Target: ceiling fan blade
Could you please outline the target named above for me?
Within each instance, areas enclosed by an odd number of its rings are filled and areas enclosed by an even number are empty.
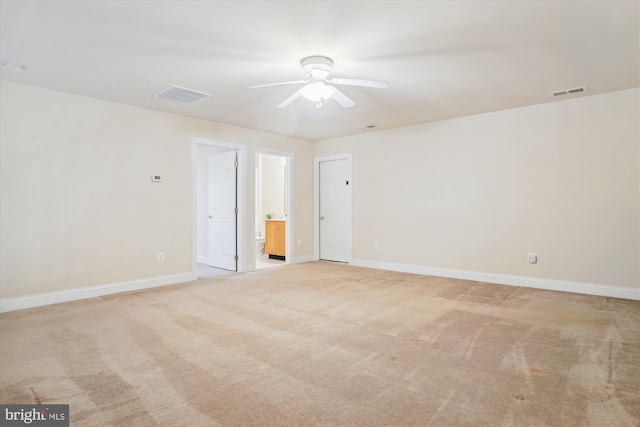
[[[310,78],[309,80],[301,80],[285,82],[269,84],[253,86],[248,88],[249,89],[263,88],[268,87],[284,85],[297,84],[305,84],[310,82]]]
[[[283,108],[289,105],[299,97],[301,96],[301,89],[299,89],[281,103],[276,107],[278,108]]]
[[[354,106],[355,102],[345,95],[345,94],[334,87],[332,87],[333,93],[332,98],[342,106],[345,108],[349,108]]]
[[[330,80],[327,80],[327,82],[340,85],[346,85],[366,87],[376,88],[380,88],[385,89],[389,87],[388,83],[384,81],[365,80],[359,79],[351,79],[335,78]]]

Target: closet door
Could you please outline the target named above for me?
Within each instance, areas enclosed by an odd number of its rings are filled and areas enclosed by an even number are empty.
[[[348,243],[348,237],[351,233],[350,224],[350,161],[346,159],[323,161],[319,163],[319,228],[320,246],[319,259],[343,262],[349,262]]]

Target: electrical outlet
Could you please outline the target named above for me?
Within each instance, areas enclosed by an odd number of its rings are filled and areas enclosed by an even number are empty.
[[[157,262],[164,262],[165,260],[165,256],[164,252],[158,252],[157,255]]]
[[[536,253],[528,253],[528,262],[532,264],[536,264],[537,262],[537,257]]]
[[[376,250],[380,250],[380,246],[379,242],[375,242],[374,245],[374,249]]]
[[[302,245],[302,240],[297,240],[297,247],[301,247]]]

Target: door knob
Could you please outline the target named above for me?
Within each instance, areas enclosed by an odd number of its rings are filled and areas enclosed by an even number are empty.
[[[206,216],[210,219],[212,219],[212,215],[210,215]]]
[[[320,220],[324,220],[325,219],[324,216],[320,216]]]

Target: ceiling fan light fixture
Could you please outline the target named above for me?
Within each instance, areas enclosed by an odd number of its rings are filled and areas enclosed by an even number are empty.
[[[332,87],[325,85],[323,82],[317,81],[309,84],[302,88],[300,92],[302,96],[311,101],[317,103],[319,103],[332,97],[334,93]]]
[[[352,108],[356,103],[337,88],[336,85],[357,86],[368,88],[377,88],[386,89],[390,85],[385,81],[381,81],[345,78],[328,78],[333,68],[333,62],[330,58],[322,56],[312,56],[301,59],[301,66],[303,70],[307,75],[308,79],[304,80],[289,81],[255,86],[248,88],[253,89],[275,86],[297,84],[305,84],[305,86],[299,89],[278,105],[277,108],[285,108],[301,96],[315,103],[317,108],[321,108],[323,101],[332,98],[340,105],[345,108]]]

